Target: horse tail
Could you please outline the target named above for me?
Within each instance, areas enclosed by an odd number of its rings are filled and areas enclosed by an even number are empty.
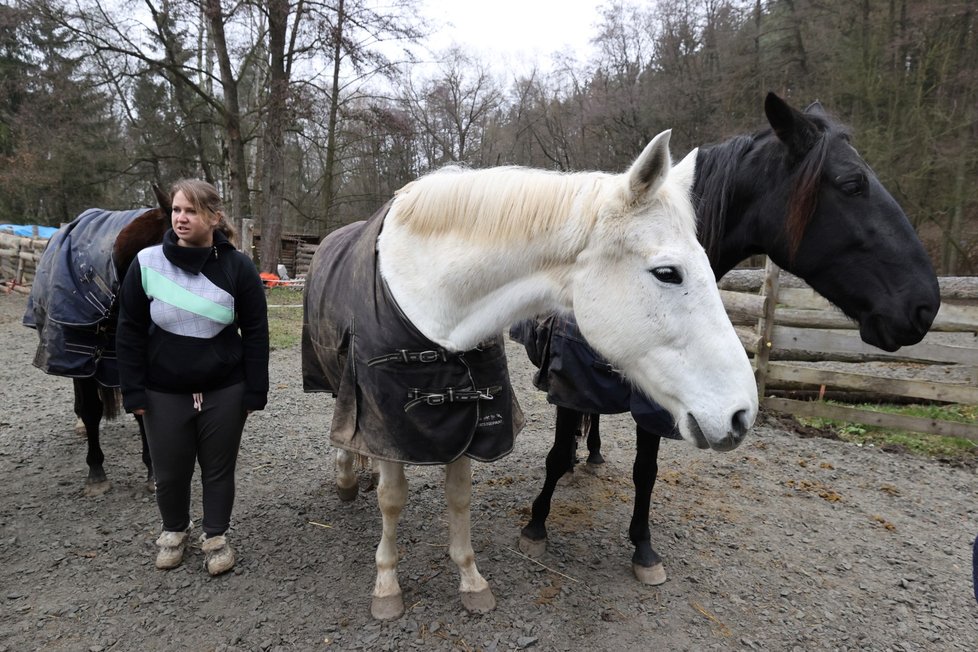
[[[114,419],[119,417],[122,412],[122,397],[120,388],[108,388],[99,386],[98,391],[100,400],[102,401],[103,407],[102,417],[106,419]]]

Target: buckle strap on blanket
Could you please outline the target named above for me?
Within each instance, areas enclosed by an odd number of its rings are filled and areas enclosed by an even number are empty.
[[[421,363],[446,362],[448,358],[446,351],[442,349],[437,350],[411,351],[400,349],[392,353],[372,358],[367,361],[367,366],[372,366],[388,362]]]
[[[623,375],[620,369],[617,368],[610,363],[607,362],[597,361],[592,362],[592,367],[597,370],[604,373],[622,376]]]
[[[421,403],[434,406],[455,402],[467,402],[481,400],[492,400],[496,394],[501,391],[502,387],[497,385],[481,389],[468,388],[458,389],[449,387],[439,391],[424,390],[417,388],[410,388],[407,393],[408,403],[405,404],[405,411]]]

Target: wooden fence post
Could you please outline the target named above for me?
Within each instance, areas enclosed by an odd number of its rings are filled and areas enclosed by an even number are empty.
[[[253,260],[254,260],[254,255],[253,251],[254,243],[254,220],[249,218],[243,218],[241,221],[241,250]]]
[[[756,331],[759,338],[755,358],[755,376],[757,384],[759,398],[763,400],[768,369],[768,364],[772,343],[772,335],[775,319],[775,311],[777,306],[780,278],[780,269],[773,261],[768,258],[766,263],[764,281],[762,287],[762,293],[765,298],[763,314],[758,321]]]

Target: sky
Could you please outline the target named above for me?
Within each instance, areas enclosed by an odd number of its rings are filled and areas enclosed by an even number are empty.
[[[455,43],[499,67],[529,68],[534,62],[545,69],[549,66],[552,53],[570,51],[578,60],[586,60],[591,50],[589,40],[593,37],[599,17],[599,7],[605,4],[605,0],[493,0],[489,2],[466,0],[421,0],[422,12],[434,26],[445,25],[429,38],[429,45],[436,50],[446,49]]]

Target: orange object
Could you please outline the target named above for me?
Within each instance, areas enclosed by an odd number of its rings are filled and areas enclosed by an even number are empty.
[[[273,273],[265,272],[261,272],[260,277],[266,287],[274,287],[281,284],[280,277]]]

